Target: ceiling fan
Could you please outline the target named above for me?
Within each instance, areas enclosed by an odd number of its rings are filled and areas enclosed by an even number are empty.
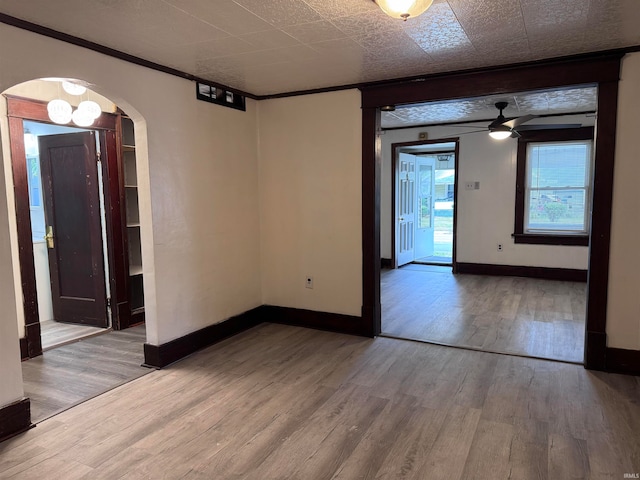
[[[525,115],[520,117],[506,118],[503,114],[503,110],[508,106],[508,102],[505,101],[495,102],[495,106],[499,111],[498,118],[489,124],[488,129],[491,137],[499,140],[509,138],[517,138],[521,137],[520,132],[530,130],[560,129],[573,128],[578,128],[582,126],[581,124],[550,124],[522,125],[538,117],[537,115]]]

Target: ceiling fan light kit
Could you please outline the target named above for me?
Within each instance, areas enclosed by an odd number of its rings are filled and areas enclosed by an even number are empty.
[[[373,0],[386,14],[393,18],[405,20],[411,17],[417,17],[426,11],[432,4],[434,0]]]

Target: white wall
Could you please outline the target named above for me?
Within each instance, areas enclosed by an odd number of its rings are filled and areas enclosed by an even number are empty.
[[[457,262],[463,262],[506,265],[588,269],[588,247],[515,244],[511,236],[514,228],[517,140],[511,139],[500,141],[494,140],[485,133],[461,135],[462,132],[479,130],[476,125],[466,129],[448,126],[397,130],[388,130],[381,136],[383,153],[381,203],[381,257],[391,259],[391,224],[393,217],[391,209],[391,192],[392,178],[391,145],[395,143],[418,141],[418,132],[427,132],[430,140],[459,137],[460,141],[458,180],[459,184],[457,214]],[[566,116],[553,120],[560,123],[572,123],[593,124],[593,118],[582,116]],[[480,181],[480,190],[466,190],[461,186],[470,181]],[[503,251],[497,251],[497,243],[503,244]],[[539,119],[536,123],[551,122],[547,119]]]
[[[362,303],[361,190],[361,128],[360,93],[356,90],[338,92],[263,101],[259,102],[260,182],[261,188],[262,264],[263,302],[268,304],[360,316]],[[314,276],[314,289],[305,288],[306,275]]]
[[[262,304],[259,270],[260,254],[258,199],[257,120],[255,101],[248,101],[246,113],[196,100],[192,82],[150,70],[80,48],[1,24],[0,29],[0,44],[12,47],[0,49],[0,91],[34,78],[51,77],[68,77],[89,81],[94,90],[107,97],[131,115],[136,123],[136,135],[143,250],[147,328],[147,341],[152,344],[161,344]],[[20,376],[15,304],[15,286],[8,248],[10,230],[14,240],[13,254],[17,259],[15,247],[15,225],[9,225],[8,215],[15,217],[11,185],[6,189],[4,180],[0,184],[0,255],[2,260],[0,271],[2,310],[0,340],[1,360],[15,356],[15,361],[0,361],[0,383],[5,391],[6,380]],[[22,395],[21,387],[6,396],[16,398]],[[10,160],[3,154],[3,164]]]
[[[608,344],[611,347],[640,350],[640,243],[638,239],[640,232],[640,225],[637,220],[640,216],[640,190],[637,183],[640,178],[640,145],[638,134],[640,127],[640,53],[634,53],[624,57],[620,82],[615,161],[611,250],[609,274],[609,294],[607,308],[607,322]]]

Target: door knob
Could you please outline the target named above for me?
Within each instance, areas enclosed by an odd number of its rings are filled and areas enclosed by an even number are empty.
[[[54,242],[53,227],[51,226],[47,226],[46,234],[43,239],[45,239],[47,244],[47,248],[52,249],[54,248]]]

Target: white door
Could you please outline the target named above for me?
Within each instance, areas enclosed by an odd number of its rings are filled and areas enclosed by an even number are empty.
[[[414,261],[415,228],[416,180],[415,176],[416,164],[416,156],[404,153],[399,153],[396,170],[396,255],[398,267]]]
[[[417,157],[416,167],[417,171],[417,183],[416,207],[415,236],[414,255],[415,259],[420,259],[426,257],[434,256],[434,205],[435,183],[435,158],[432,156],[425,157]]]

